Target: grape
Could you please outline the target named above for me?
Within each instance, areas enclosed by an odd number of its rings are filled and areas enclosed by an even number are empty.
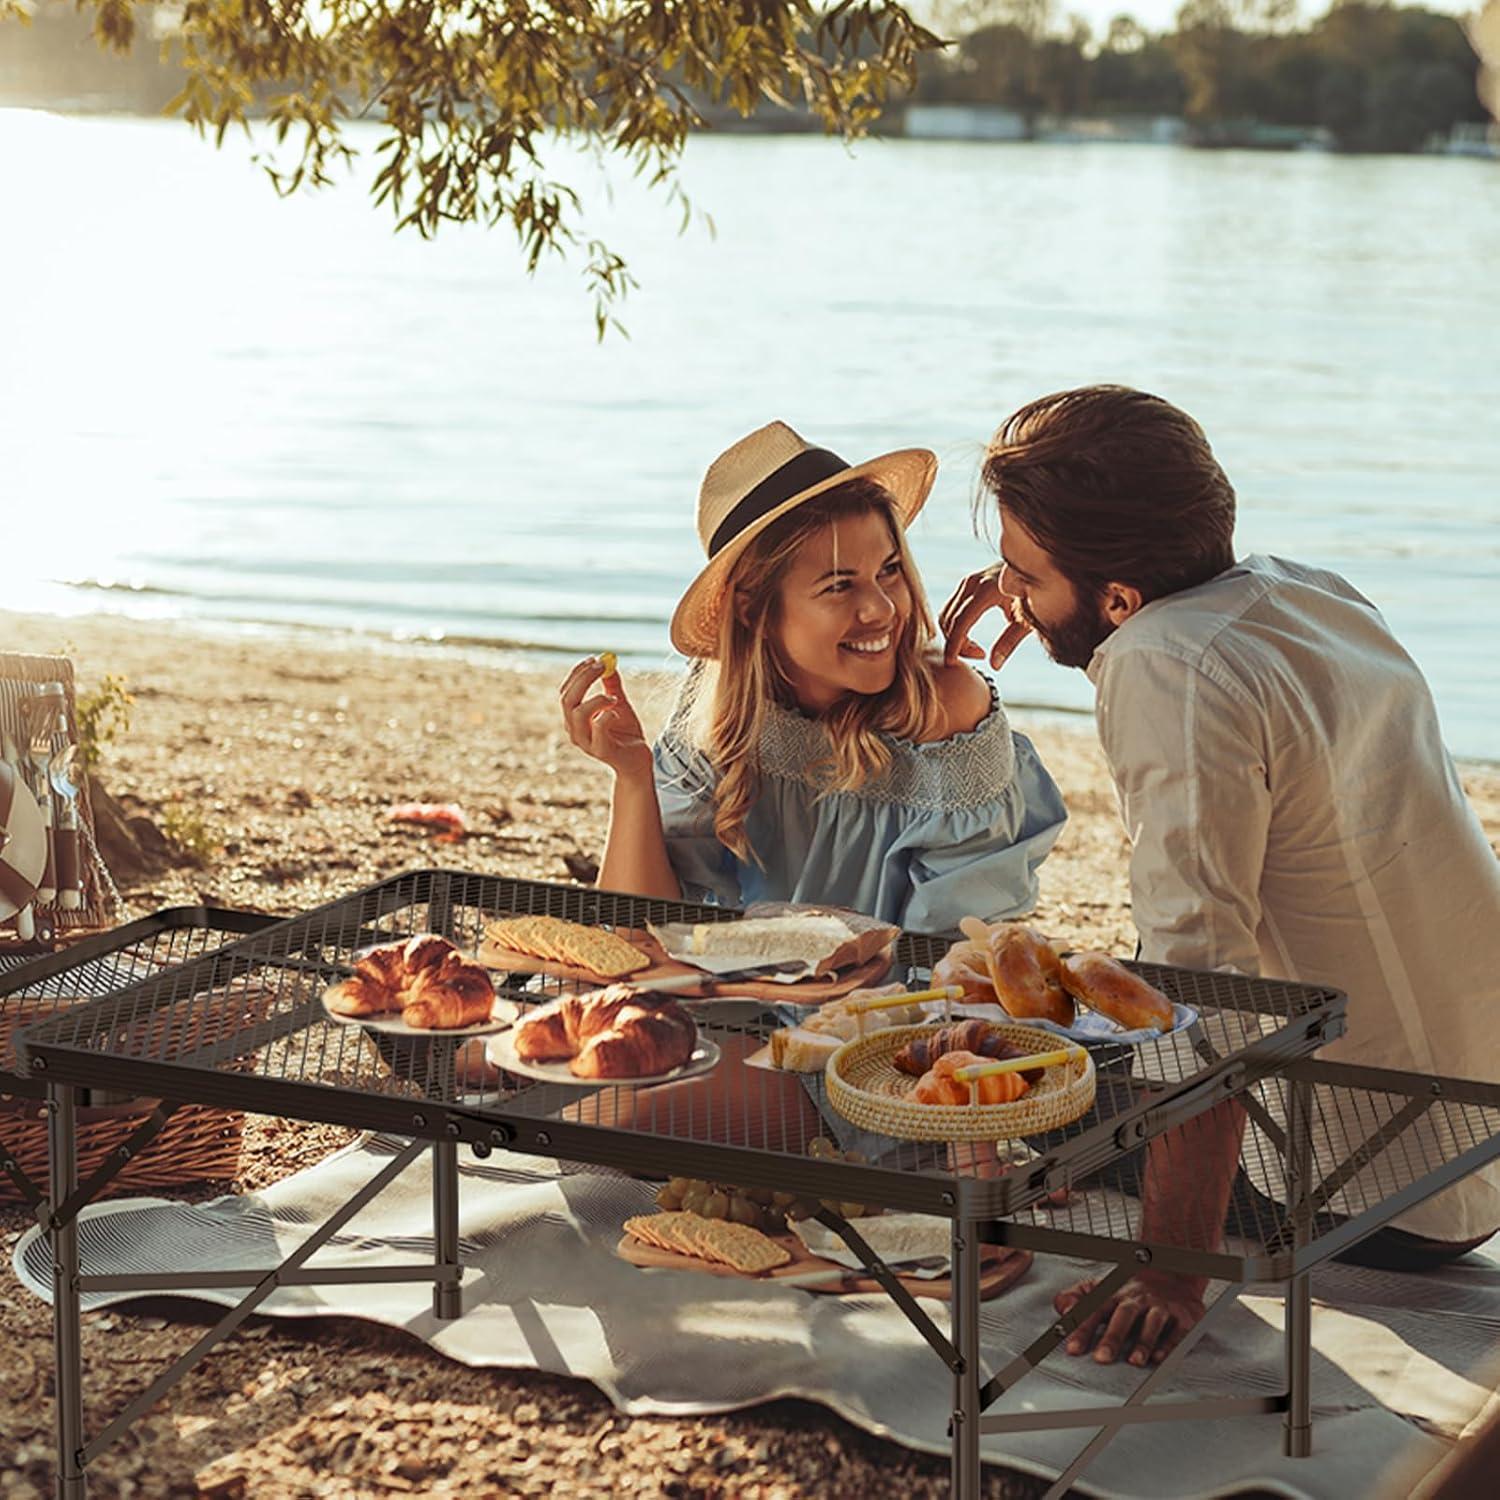
[[[786,1211],[787,1218],[792,1221],[800,1221],[812,1217],[818,1210],[819,1206],[815,1201],[798,1199],[789,1205]]]
[[[775,1197],[772,1189],[760,1187],[744,1190],[744,1196],[754,1203],[762,1205],[770,1205]]]
[[[867,1164],[867,1158],[864,1153],[857,1150],[850,1150],[843,1153],[845,1162],[860,1165]]]
[[[729,1199],[728,1218],[733,1222],[754,1227],[759,1226],[761,1216],[759,1206],[748,1198],[737,1194]]]
[[[670,1184],[659,1189],[654,1197],[658,1206],[667,1211],[680,1210],[683,1200]]]
[[[837,1148],[833,1142],[824,1136],[818,1136],[809,1142],[807,1150],[809,1155],[818,1158],[835,1158],[838,1154]]]
[[[701,1211],[702,1216],[709,1219],[723,1219],[728,1216],[730,1201],[727,1195],[722,1192],[713,1192],[705,1199]]]
[[[699,1216],[704,1216],[704,1209],[708,1196],[706,1192],[700,1190],[690,1193],[681,1200],[680,1206],[682,1210]]]
[[[772,1193],[771,1200],[772,1206],[783,1211],[796,1201],[797,1195],[792,1192],[777,1190]]]
[[[694,1180],[685,1177],[677,1176],[670,1179],[668,1186],[673,1193],[680,1199],[687,1196],[694,1185]]]

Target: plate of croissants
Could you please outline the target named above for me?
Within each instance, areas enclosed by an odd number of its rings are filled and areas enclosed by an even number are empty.
[[[341,1024],[362,1026],[385,1034],[416,1036],[437,1032],[462,1037],[489,1035],[511,1025],[520,1009],[513,1002],[498,999],[488,970],[466,958],[454,943],[435,934],[420,934],[355,953],[352,974],[323,992],[323,1005],[331,1020]]]
[[[955,986],[962,991],[961,1003],[999,1005],[1007,1017],[1085,1044],[1135,1044],[1188,1028],[1199,1019],[1191,1006],[1173,1000],[1114,958],[1101,952],[1061,952],[1044,937],[1022,922],[985,923],[966,917],[961,925],[964,935],[932,969],[934,986]]]
[[[577,1086],[620,1085],[633,1087],[681,1080],[711,1071],[721,1059],[719,1046],[701,1034],[688,1010],[673,997],[638,991],[627,984],[614,984],[583,995],[568,995],[531,1011],[510,1031],[493,1039],[485,1051],[495,1066],[518,1076]]]

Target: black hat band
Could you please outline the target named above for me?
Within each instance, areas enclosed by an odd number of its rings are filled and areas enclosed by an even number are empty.
[[[786,502],[806,490],[849,469],[850,465],[829,450],[818,448],[809,448],[798,454],[765,477],[738,502],[715,530],[708,544],[708,556],[710,560],[725,546],[749,527]]]

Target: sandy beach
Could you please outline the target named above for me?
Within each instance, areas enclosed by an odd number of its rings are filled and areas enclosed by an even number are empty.
[[[600,851],[607,812],[608,775],[566,743],[556,705],[557,672],[525,670],[454,650],[311,632],[255,635],[113,619],[2,616],[6,650],[69,653],[84,692],[109,673],[123,677],[134,698],[130,728],[103,755],[101,781],[133,814],[203,829],[211,854],[121,886],[128,915],[199,901],[289,914],[406,869],[433,865],[564,881]],[[947,1464],[868,1437],[815,1407],[785,1401],[734,1416],[681,1420],[621,1417],[592,1386],[542,1376],[467,1369],[444,1362],[414,1340],[359,1324],[257,1324],[226,1343],[91,1470],[97,1495],[529,1494],[770,1497],[946,1493]],[[1128,954],[1134,947],[1125,876],[1126,842],[1091,723],[1031,722],[1017,714],[1062,787],[1072,818],[1044,873],[1039,925],[1076,943]],[[7,1257],[29,1216],[14,1208],[1,1211],[0,1337],[20,1361],[0,1400],[0,1495],[50,1494],[50,1324],[47,1311],[16,1286]],[[104,1313],[84,1319],[91,1429],[197,1337],[190,1321]],[[251,1120],[235,1190],[252,1191],[316,1160],[349,1138],[331,1127]],[[387,821],[394,802],[459,802],[472,830],[460,844],[434,844],[428,832]],[[1500,769],[1465,766],[1463,782],[1493,844],[1500,852]],[[665,676],[638,684],[648,719],[660,720],[673,686]],[[989,1470],[987,1495],[1032,1495],[1040,1486]]]

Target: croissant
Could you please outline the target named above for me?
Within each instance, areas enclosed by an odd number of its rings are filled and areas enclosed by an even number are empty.
[[[899,1071],[917,1077],[928,1071],[940,1057],[950,1052],[961,1051],[990,1060],[1020,1057],[1026,1054],[1003,1037],[990,1023],[978,1018],[972,1018],[919,1035],[896,1053],[892,1061]],[[1022,1074],[1029,1084],[1035,1084],[1043,1075],[1043,1069],[1029,1069]]]
[[[354,976],[333,987],[328,993],[327,1005],[335,1014],[353,1017],[375,1015],[400,1009],[400,990],[357,972]]]
[[[963,992],[962,999],[969,1002],[994,1003],[995,991],[990,975],[986,949],[975,941],[965,940],[953,945],[933,969],[931,978],[934,986],[958,986]]]
[[[419,970],[406,990],[402,1018],[409,1026],[421,1029],[456,1029],[489,1020],[495,996],[488,972],[478,965],[465,962],[454,949],[441,962]]]
[[[627,1011],[622,1013],[617,1028],[600,1032],[583,1046],[570,1068],[576,1076],[592,1078],[645,1077],[668,1072],[688,1060],[696,1044],[696,1025],[679,1007],[674,1011]]]
[[[440,964],[450,955],[458,952],[456,945],[444,938],[433,934],[420,934],[409,939],[400,950],[403,966],[409,976]]]
[[[971,1087],[977,1086],[978,1103],[986,1105],[1008,1103],[1020,1099],[1029,1091],[1030,1085],[1020,1073],[999,1074],[978,1079],[974,1086],[956,1079],[951,1075],[959,1069],[989,1060],[961,1050],[949,1052],[938,1058],[931,1069],[923,1075],[908,1093],[908,1097],[919,1104],[968,1105],[971,1099]]]
[[[570,1059],[575,1054],[577,1045],[569,1039],[564,1013],[560,1007],[549,1007],[535,1013],[516,1026],[513,1035],[516,1054],[522,1062],[537,1063]]]
[[[354,974],[326,992],[326,1004],[334,1014],[355,1017],[400,1012],[407,1025],[422,1029],[457,1029],[489,1019],[494,1001],[494,991],[487,970],[466,961],[452,942],[433,934],[420,934],[407,940],[374,947],[354,964]]]
[[[697,1027],[686,1010],[671,998],[640,994],[622,983],[581,996],[569,996],[529,1017],[514,1030],[516,1054],[525,1063],[568,1059],[574,1076],[597,1078],[649,1076],[670,1071],[688,1060],[697,1042]]]
[[[402,954],[405,944],[395,943],[373,948],[354,964],[355,974],[392,989],[398,989],[405,983],[406,969]]]
[[[987,956],[995,993],[1005,1011],[1016,1019],[1043,1018],[1062,1026],[1072,1026],[1076,1016],[1075,1003],[1062,984],[1060,958],[1048,942],[1031,928],[1017,923],[1005,923],[990,929]]]
[[[1166,996],[1110,956],[1099,952],[1082,952],[1061,961],[1061,978],[1070,993],[1088,1007],[1110,1018],[1127,1030],[1154,1028],[1164,1032],[1171,1029],[1174,1016],[1172,1004]]]

